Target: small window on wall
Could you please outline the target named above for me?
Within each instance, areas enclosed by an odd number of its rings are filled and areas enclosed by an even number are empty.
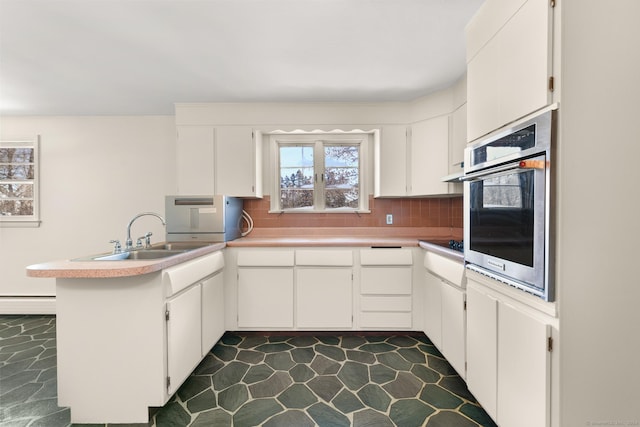
[[[14,226],[21,227],[38,226],[40,222],[38,197],[39,191],[38,185],[39,171],[39,141],[36,139],[32,141],[0,141],[0,227]]]
[[[272,135],[272,152],[274,156],[274,185],[271,200],[271,211],[300,212],[342,212],[349,211],[366,212],[368,208],[368,198],[365,184],[368,171],[366,158],[369,134],[365,133],[355,134],[320,134]]]

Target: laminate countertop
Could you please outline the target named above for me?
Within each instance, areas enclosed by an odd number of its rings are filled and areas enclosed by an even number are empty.
[[[31,265],[26,268],[27,276],[43,278],[109,278],[135,276],[156,272],[164,269],[196,258],[222,249],[227,245],[223,243],[215,243],[163,258],[144,260],[129,260],[101,261],[91,260],[86,257],[70,260],[63,260]]]
[[[155,272],[228,247],[246,248],[255,247],[421,247],[427,249],[443,251],[454,257],[458,256],[454,251],[435,245],[435,243],[445,244],[449,238],[441,235],[428,235],[403,237],[362,235],[357,236],[315,235],[305,236],[285,235],[280,237],[270,236],[243,237],[229,242],[215,243],[168,257],[149,260],[134,260],[98,261],[89,259],[85,257],[72,260],[61,260],[27,266],[27,276],[31,277],[52,278],[105,278],[135,276]],[[425,244],[432,241],[434,245]]]

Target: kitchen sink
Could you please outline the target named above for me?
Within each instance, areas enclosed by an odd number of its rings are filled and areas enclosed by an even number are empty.
[[[153,245],[150,250],[191,250],[200,248],[208,246],[213,243],[207,242],[192,242],[188,241],[186,242],[169,242],[158,245]]]
[[[158,244],[146,249],[142,248],[134,249],[117,253],[108,253],[83,257],[74,259],[73,261],[107,261],[130,260],[149,260],[160,259],[184,253],[193,250],[211,245],[213,243],[203,242],[168,242],[166,243]]]
[[[137,250],[112,254],[102,255],[90,258],[91,260],[102,261],[129,260],[150,260],[163,258],[187,252],[186,249],[179,250],[175,249],[143,249]]]

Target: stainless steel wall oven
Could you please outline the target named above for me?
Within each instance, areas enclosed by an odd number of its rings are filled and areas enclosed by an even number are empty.
[[[552,147],[556,110],[550,109],[529,119],[496,131],[485,138],[465,148],[464,203],[464,251],[467,268],[474,270],[550,301],[554,300],[553,265],[553,243],[550,238],[552,230]]]

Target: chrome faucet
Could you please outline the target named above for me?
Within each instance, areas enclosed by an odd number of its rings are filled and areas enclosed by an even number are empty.
[[[156,213],[152,212],[144,212],[139,214],[138,214],[132,218],[128,224],[127,229],[126,245],[125,250],[131,250],[133,247],[133,242],[131,236],[131,227],[135,220],[143,216],[154,216],[158,218],[162,223],[162,224],[166,226],[165,219],[160,215]],[[150,243],[150,239],[146,242]]]

